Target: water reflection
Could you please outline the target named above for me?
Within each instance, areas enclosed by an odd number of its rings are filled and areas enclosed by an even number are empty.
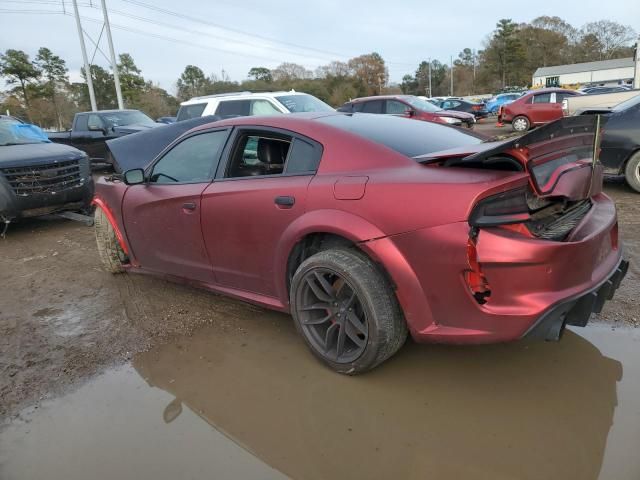
[[[470,478],[505,479],[577,478],[585,480],[598,478],[616,403],[616,384],[622,377],[622,364],[604,356],[588,341],[568,331],[560,344],[520,344],[467,348],[407,345],[396,358],[366,376],[351,378],[336,375],[323,368],[307,353],[291,328],[276,329],[268,322],[255,322],[246,333],[223,333],[204,329],[195,337],[142,354],[134,360],[134,366],[149,384],[171,393],[176,398],[161,414],[166,422],[178,416],[183,404],[267,463],[291,477],[308,479],[341,478]]]

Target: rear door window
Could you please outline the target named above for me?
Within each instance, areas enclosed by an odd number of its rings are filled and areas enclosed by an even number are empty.
[[[383,107],[384,103],[383,100],[373,100],[371,101],[363,102],[363,106],[361,112],[364,113],[370,113],[379,114],[383,113]]]
[[[317,170],[322,154],[322,147],[317,143],[295,138],[289,152],[285,170],[286,174],[312,173]]]
[[[550,103],[551,101],[551,93],[542,93],[544,94],[540,94],[534,95],[533,99],[533,103],[535,104],[542,103]]]
[[[251,113],[251,100],[227,100],[225,101],[221,101],[216,110],[215,114],[222,116],[249,116]]]
[[[193,118],[201,117],[207,103],[201,103],[189,105],[182,105],[179,109],[177,116],[177,121],[181,121],[186,120]]]

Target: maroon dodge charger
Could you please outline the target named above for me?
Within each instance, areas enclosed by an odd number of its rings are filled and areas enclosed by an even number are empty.
[[[263,306],[292,314],[296,327],[312,352],[333,370],[351,375],[367,371],[395,354],[409,334],[417,341],[476,344],[509,341],[528,337],[558,340],[566,324],[581,326],[613,296],[629,266],[622,256],[614,202],[602,192],[602,167],[593,159],[602,125],[597,117],[566,118],[514,140],[494,142],[449,126],[385,115],[320,113],[310,114],[236,118],[205,124],[175,138],[148,164],[99,181],[96,190],[96,232],[100,256],[110,272],[143,272],[190,283]]]

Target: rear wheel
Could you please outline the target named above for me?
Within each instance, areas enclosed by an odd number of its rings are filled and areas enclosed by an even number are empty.
[[[628,161],[625,170],[625,178],[629,186],[635,190],[636,192],[640,193],[640,152],[636,152]]]
[[[349,249],[332,249],[317,253],[303,262],[294,275],[291,287],[291,309],[296,327],[315,356],[335,371],[346,374],[355,375],[372,369],[394,354],[405,342],[407,335],[407,327],[393,290],[384,276],[372,261],[359,252]]]
[[[530,127],[530,123],[527,117],[523,116],[518,116],[514,118],[512,122],[512,126],[513,130],[519,132],[523,132],[528,131]]]
[[[109,272],[114,273],[120,273],[124,271],[123,265],[127,260],[127,256],[121,248],[113,228],[101,208],[96,208],[94,215],[94,226],[96,237],[98,252],[104,268]]]

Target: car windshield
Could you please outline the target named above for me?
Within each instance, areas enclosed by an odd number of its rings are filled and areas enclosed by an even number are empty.
[[[297,94],[295,95],[284,95],[275,97],[290,113],[310,112],[330,112],[335,111],[332,107],[315,97],[307,94]]]
[[[624,101],[621,103],[612,108],[612,112],[619,112],[635,106],[640,105],[640,93],[633,97]]]
[[[416,97],[411,97],[405,99],[410,105],[417,109],[422,111],[435,113],[444,110],[438,106],[437,106],[430,102],[421,99]]]
[[[25,124],[13,119],[0,119],[0,146],[21,145],[26,144],[49,143],[50,141],[44,132],[37,126],[29,124]]]
[[[103,113],[102,117],[108,128],[129,125],[154,125],[155,123],[150,117],[139,111],[120,111],[116,112]]]
[[[409,157],[413,157],[449,149],[482,143],[482,139],[463,130],[431,122],[426,122],[394,116],[360,113],[355,114],[331,115],[316,120],[350,132],[385,146]]]

